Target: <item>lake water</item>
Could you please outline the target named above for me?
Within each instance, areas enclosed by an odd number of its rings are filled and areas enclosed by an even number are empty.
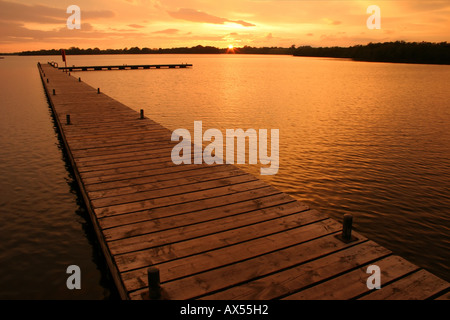
[[[450,281],[450,93],[450,66],[371,63],[346,60],[281,56],[227,55],[113,55],[108,56],[69,56],[68,65],[105,65],[175,63],[192,63],[195,67],[187,69],[73,72],[77,77],[136,110],[144,109],[147,116],[172,130],[185,128],[193,132],[194,121],[203,120],[203,129],[216,128],[225,133],[225,129],[280,129],[280,169],[275,176],[260,176],[258,165],[241,166],[283,191],[340,221],[345,213],[353,213],[355,229],[410,261]],[[0,298],[30,298],[99,299],[116,298],[83,206],[78,199],[74,182],[63,156],[36,66],[37,61],[45,62],[55,60],[62,66],[61,57],[7,57],[0,61],[2,102],[0,124],[0,211],[0,236],[2,247],[0,254]],[[65,267],[75,263],[82,268],[83,289],[77,292],[67,290]]]

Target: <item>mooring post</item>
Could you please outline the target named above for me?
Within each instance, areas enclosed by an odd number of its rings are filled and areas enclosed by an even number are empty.
[[[79,77],[78,81],[81,82],[81,77]]]
[[[344,215],[343,224],[342,237],[344,240],[345,241],[351,241],[352,237],[351,232],[352,234],[352,228],[353,216],[350,214],[346,214]]]
[[[56,93],[54,88],[53,91],[53,95],[57,94]]]
[[[100,94],[100,88],[97,89],[97,94]]]
[[[348,243],[353,242],[358,240],[358,238],[352,235],[352,230],[353,216],[350,214],[344,214],[343,221],[343,226],[342,233],[340,234],[335,235],[335,237],[345,243]]]
[[[70,114],[67,114],[66,117],[66,123],[67,125],[71,125],[71,123]]]
[[[47,83],[49,83],[49,79],[48,78],[46,79]]]
[[[154,267],[149,267],[147,270],[148,276],[149,296],[150,299],[160,299],[161,297],[160,277],[160,273],[158,268]]]
[[[144,119],[144,110],[142,109],[140,109],[140,119]]]

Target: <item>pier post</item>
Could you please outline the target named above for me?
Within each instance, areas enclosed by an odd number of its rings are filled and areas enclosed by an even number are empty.
[[[358,240],[356,237],[352,236],[352,230],[353,216],[350,214],[344,214],[342,234],[336,236],[337,238],[346,243],[349,243]]]
[[[344,215],[343,226],[342,235],[343,239],[347,241],[351,240],[352,227],[353,217],[351,214],[346,214]]]
[[[71,123],[70,114],[67,114],[66,117],[66,123],[67,125],[71,125]]]
[[[140,119],[144,119],[144,110],[142,109],[140,109]]]
[[[78,81],[81,82],[81,77],[80,78],[79,76]]]
[[[49,83],[49,79],[47,77],[46,82]]]
[[[53,95],[56,95],[55,89],[53,89]]]
[[[147,270],[148,276],[149,296],[150,299],[160,299],[161,297],[160,277],[160,273],[158,268],[154,267],[149,267]]]
[[[97,94],[100,94],[100,88],[97,89]]]

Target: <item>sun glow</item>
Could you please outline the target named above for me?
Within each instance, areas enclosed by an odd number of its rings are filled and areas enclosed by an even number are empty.
[[[236,49],[233,45],[229,44],[231,45],[228,45],[227,50],[226,52],[230,54],[232,54],[236,53],[235,50]]]

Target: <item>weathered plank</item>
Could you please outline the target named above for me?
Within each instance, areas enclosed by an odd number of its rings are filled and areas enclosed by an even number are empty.
[[[382,272],[381,283],[382,287],[387,283],[397,280],[407,274],[418,270],[418,267],[412,264],[400,257],[396,256],[390,256],[376,261],[372,261],[370,256],[364,255],[360,256],[354,256],[355,259],[365,258],[366,264],[360,261],[355,264],[350,264],[349,267],[353,267],[363,265],[363,266],[355,270],[334,278],[332,276],[343,271],[342,265],[336,267],[333,274],[328,270],[331,264],[322,270],[325,271],[324,275],[332,278],[331,279],[288,296],[284,299],[293,300],[346,300],[355,298],[370,291],[367,286],[367,281],[370,275],[367,271],[369,265],[375,265],[379,267]],[[344,260],[345,264],[349,262],[355,262],[350,260]],[[328,259],[322,259],[325,261]]]
[[[178,187],[190,184],[194,184],[202,182],[205,182],[246,174],[235,168],[227,168],[223,166],[218,167],[208,167],[203,170],[193,170],[189,173],[183,172],[181,176],[179,173],[177,178],[176,173],[169,177],[170,174],[157,176],[153,176],[137,179],[129,180],[130,183],[134,183],[123,187],[113,184],[110,189],[103,189],[100,191],[95,191],[89,192],[90,198],[93,200],[102,198],[106,199],[107,198],[120,196],[142,192],[173,187]]]
[[[261,188],[265,186],[264,182],[257,180],[253,180],[253,177],[247,177],[248,181],[244,181],[238,184],[224,186],[211,189],[189,192],[191,193],[178,194],[169,196],[165,196],[160,193],[158,198],[157,191],[155,191],[153,199],[121,204],[94,209],[98,217],[103,217],[145,210],[149,210],[155,208],[169,206],[174,204],[189,203],[195,206],[194,201],[210,198],[226,194],[233,194],[257,188]]]
[[[448,290],[450,288],[449,283],[422,269],[399,280],[389,284],[381,289],[374,291],[367,295],[363,296],[360,300],[382,300],[386,299],[393,300],[423,300]]]
[[[178,204],[141,211],[128,213],[120,215],[108,216],[100,218],[99,221],[103,229],[145,221],[170,217],[178,215],[184,214],[183,218],[188,224],[193,218],[196,221],[202,221],[196,216],[200,216],[205,220],[213,220],[219,217],[243,213],[253,209],[263,208],[267,206],[293,202],[292,198],[289,197],[277,190],[266,186],[267,187],[257,188],[253,189],[231,194],[225,194],[220,196],[203,199],[192,202]]]
[[[320,217],[311,214],[306,219],[306,214],[297,214],[252,224],[248,224],[241,227],[229,229],[224,231],[215,231],[209,235],[204,235],[199,238],[191,238],[179,242],[172,238],[161,236],[164,240],[163,244],[159,246],[152,241],[152,248],[136,251],[132,251],[115,257],[118,265],[121,270],[129,270],[141,268],[147,266],[170,261],[180,258],[226,247],[254,239],[264,237],[299,227],[309,218],[309,223],[320,221]],[[180,234],[175,234],[176,237],[185,236],[184,231]],[[303,216],[303,219],[298,218]],[[171,229],[171,234],[174,234]],[[207,232],[202,233],[207,234]]]
[[[199,298],[213,292],[235,286],[239,286],[253,279],[279,272],[284,269],[296,266],[319,257],[350,246],[336,239],[333,234],[329,234],[334,230],[325,228],[319,229],[314,224],[304,227],[311,229],[304,234],[300,234],[298,244],[277,250],[270,251],[265,254],[255,255],[251,258],[247,260],[240,259],[236,257],[234,262],[214,269],[206,270],[198,274],[198,272],[186,277],[177,279],[171,279],[175,271],[182,271],[177,268],[176,270],[160,268],[167,271],[161,274],[161,278],[166,295],[171,299],[188,299]],[[130,281],[130,286],[138,288],[141,286],[142,276],[139,274],[142,270],[138,270],[130,273],[125,273],[124,278],[125,282]],[[136,292],[131,293],[131,297],[138,299],[143,297],[145,290],[136,290]],[[276,286],[272,286],[268,290],[276,290]],[[195,264],[187,267],[196,268]],[[302,279],[302,274],[297,275]],[[127,279],[131,273],[131,279]]]

